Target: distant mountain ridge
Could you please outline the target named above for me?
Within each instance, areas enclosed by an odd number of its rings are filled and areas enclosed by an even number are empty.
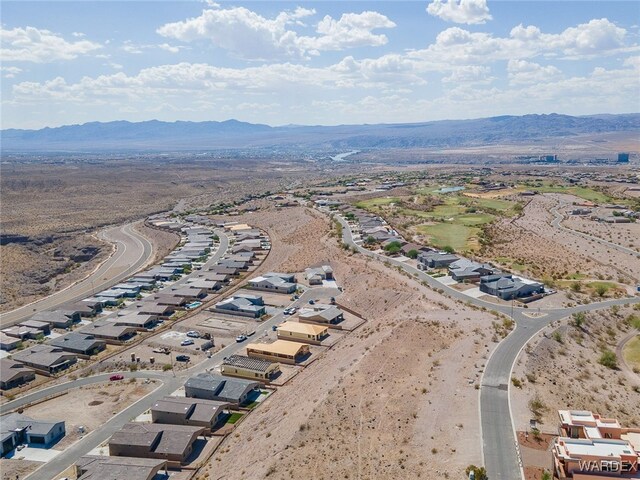
[[[274,127],[268,125],[247,123],[236,120],[195,122],[184,121],[166,122],[155,120],[140,122],[117,121],[109,122],[95,122],[34,130],[7,129],[0,131],[2,150],[6,152],[54,152],[58,151],[81,152],[126,151],[183,151],[209,149],[263,148],[358,148],[408,148],[431,147],[439,148],[512,143],[552,137],[573,136],[583,134],[613,132],[640,132],[640,113],[632,114],[576,116],[553,114],[544,115],[502,116],[468,120],[449,120],[402,124],[381,124],[318,126],[289,125]]]

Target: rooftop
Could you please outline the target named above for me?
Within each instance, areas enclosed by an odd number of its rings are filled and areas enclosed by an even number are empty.
[[[260,359],[251,358],[246,356],[238,355],[232,355],[223,359],[222,365],[226,365],[233,366],[259,372],[266,372],[274,363],[266,360]]]
[[[287,331],[304,334],[313,335],[321,335],[327,332],[328,328],[323,326],[316,325],[304,323],[295,322],[291,321],[286,321],[278,326],[278,330]]]
[[[246,346],[248,352],[251,349],[263,352],[293,356],[297,355],[300,350],[306,346],[305,344],[284,340],[277,340],[270,344],[259,343],[261,344],[251,343]]]

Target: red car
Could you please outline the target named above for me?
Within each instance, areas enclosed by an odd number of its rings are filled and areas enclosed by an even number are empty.
[[[110,376],[109,380],[111,381],[115,381],[124,379],[124,375],[120,374],[117,374]]]

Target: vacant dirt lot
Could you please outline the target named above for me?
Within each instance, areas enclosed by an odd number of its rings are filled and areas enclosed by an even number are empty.
[[[520,268],[522,272],[536,278],[565,279],[576,272],[592,278],[623,279],[629,281],[629,275],[636,276],[640,274],[633,265],[640,265],[637,260],[628,255],[611,248],[606,248],[601,244],[553,227],[550,225],[554,217],[548,210],[557,205],[556,194],[536,195],[525,208],[522,216],[512,221],[508,220],[499,221],[488,228],[489,242],[482,251],[482,257],[489,259],[511,258]]]
[[[461,475],[467,464],[480,461],[477,409],[478,391],[473,387],[480,377],[486,356],[494,344],[489,340],[492,317],[485,313],[464,308],[443,297],[377,262],[346,253],[327,233],[330,228],[328,219],[318,212],[301,208],[247,215],[238,219],[268,230],[274,248],[263,266],[265,270],[300,271],[306,266],[330,260],[339,283],[346,289],[337,301],[360,312],[368,321],[364,326],[349,334],[277,392],[238,426],[235,433],[224,442],[213,459],[210,471],[215,478],[299,478],[312,475],[316,478],[372,478],[443,478],[444,471],[453,477]]]
[[[122,410],[151,391],[159,385],[154,381],[145,384],[142,380],[133,379],[92,385],[75,389],[67,394],[23,410],[25,415],[42,420],[65,420],[66,435],[54,448],[63,449],[73,443],[81,437],[78,427],[82,426],[85,430],[85,435],[109,420],[114,414]]]
[[[522,384],[522,388],[512,388],[512,406],[517,430],[525,430],[529,424],[529,419],[535,417],[530,407],[531,400],[535,399],[542,431],[552,433],[557,431],[557,410],[562,409],[591,410],[606,416],[617,418],[624,425],[640,427],[640,414],[635,406],[640,405],[640,378],[632,372],[627,372],[619,368],[621,359],[616,357],[616,347],[621,339],[630,332],[634,314],[638,316],[638,311],[630,307],[587,313],[580,327],[576,324],[576,317],[549,327],[533,339],[520,356],[513,377]],[[604,352],[610,352],[616,365],[608,367],[602,364]]]

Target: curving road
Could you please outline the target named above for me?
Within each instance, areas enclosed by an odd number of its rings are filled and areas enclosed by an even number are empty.
[[[90,296],[95,292],[106,289],[130,276],[144,267],[152,256],[153,250],[152,243],[133,228],[134,223],[111,227],[97,234],[100,239],[115,244],[115,252],[84,279],[46,297],[6,313],[0,315],[0,326],[3,328],[14,325],[40,311],[53,309],[63,304],[80,300]]]
[[[551,225],[556,228],[560,229],[574,235],[580,236],[586,239],[595,241],[624,253],[639,257],[640,257],[640,252],[606,240],[596,236],[591,235],[566,227],[562,225],[562,221],[564,220],[565,216],[557,210],[570,204],[567,203],[559,202],[559,204],[551,209],[551,213],[556,217],[552,220]]]
[[[393,258],[370,251],[355,243],[350,226],[342,217],[336,216],[343,228],[343,242],[365,255],[391,264],[402,269],[416,278],[460,301],[500,312],[509,316],[515,321],[516,327],[493,351],[486,365],[480,388],[480,414],[482,445],[484,465],[491,480],[512,480],[525,478],[520,462],[511,414],[509,394],[511,372],[521,350],[534,335],[550,323],[576,313],[608,308],[612,306],[640,302],[640,298],[624,298],[560,309],[539,309],[541,317],[533,318],[527,315],[532,310],[504,305],[498,305],[468,296],[461,292],[441,283],[424,272]]]

